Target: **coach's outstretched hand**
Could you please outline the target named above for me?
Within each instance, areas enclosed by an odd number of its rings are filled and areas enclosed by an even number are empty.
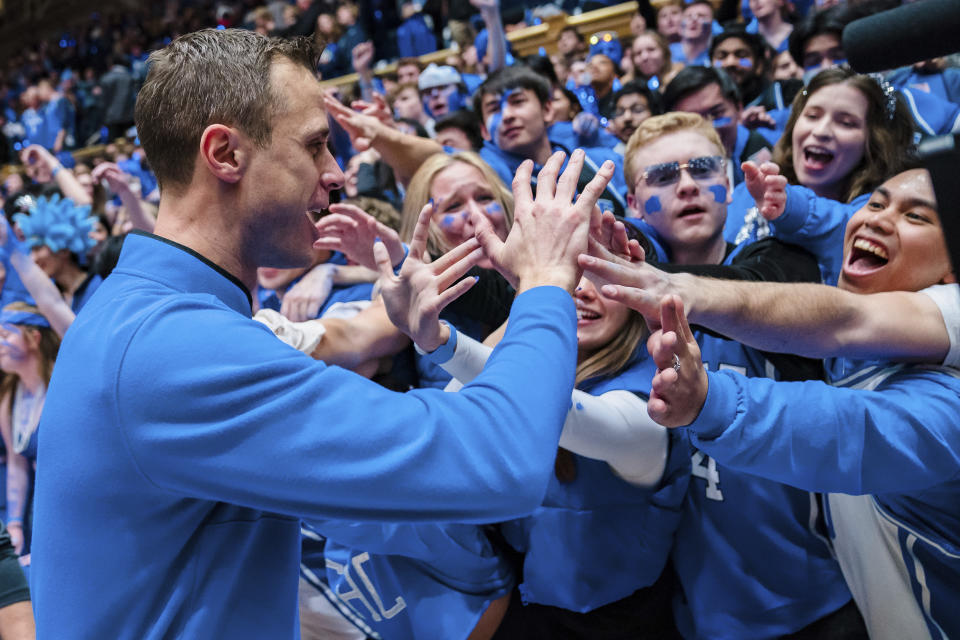
[[[512,186],[515,202],[514,223],[505,241],[498,239],[490,221],[481,213],[474,213],[471,219],[475,226],[476,236],[492,264],[520,292],[537,286],[554,285],[572,292],[579,280],[581,272],[576,257],[586,251],[591,212],[614,172],[614,163],[606,161],[573,204],[584,159],[584,151],[574,151],[563,174],[558,177],[565,155],[560,151],[551,156],[538,175],[535,198],[530,189],[533,163],[528,160],[521,164],[516,173]]]

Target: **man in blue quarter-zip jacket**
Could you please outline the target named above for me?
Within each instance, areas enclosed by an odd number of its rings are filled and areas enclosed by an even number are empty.
[[[560,153],[541,172],[536,200],[529,193],[530,163],[521,166],[514,228],[496,261],[518,284],[508,331],[480,377],[457,395],[424,389],[398,395],[337,367],[328,367],[284,345],[249,315],[257,266],[288,268],[308,264],[317,235],[307,212],[324,209],[344,178],[326,145],[329,129],[311,47],[306,41],[274,41],[244,30],[206,30],[183,36],[151,56],[149,73],[137,103],[137,131],[162,188],[156,233],[128,236],[117,267],[78,316],[61,348],[47,397],[40,454],[45,461],[37,483],[32,575],[38,636],[52,638],[296,638],[300,517],[377,521],[494,521],[528,514],[543,498],[571,393],[576,356],[576,315],[570,294],[577,281],[576,252],[586,250],[589,214],[614,169],[606,164],[571,207],[583,157],[575,152],[559,182]],[[475,239],[457,253],[434,262],[455,280],[481,257]]]

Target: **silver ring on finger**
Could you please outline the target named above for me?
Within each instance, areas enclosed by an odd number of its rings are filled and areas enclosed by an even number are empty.
[[[679,373],[681,367],[680,360],[677,354],[673,354],[673,368],[675,372]]]

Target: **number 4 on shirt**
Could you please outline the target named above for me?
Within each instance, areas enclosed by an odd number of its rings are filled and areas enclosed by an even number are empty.
[[[712,500],[723,501],[723,496],[719,486],[720,481],[716,461],[709,456],[697,450],[692,457],[692,476],[706,480],[706,497]]]

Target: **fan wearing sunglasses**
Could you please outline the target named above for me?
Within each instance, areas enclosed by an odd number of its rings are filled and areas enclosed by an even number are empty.
[[[687,440],[693,470],[672,555],[680,587],[674,601],[675,619],[683,637],[780,637],[803,631],[806,637],[830,636],[837,628],[862,628],[862,623],[838,566],[826,545],[809,528],[816,519],[816,504],[810,493],[723,467]],[[654,244],[658,259],[671,262],[674,269],[721,277],[757,280],[820,280],[816,261],[810,254],[770,238],[734,247],[722,237],[730,194],[723,143],[710,123],[697,114],[675,112],[646,119],[631,137],[625,156],[625,170],[629,187],[628,206],[641,220],[636,224]],[[701,331],[695,335],[710,370],[730,369],[747,376],[794,380],[820,376],[813,363],[791,356],[777,357]]]

